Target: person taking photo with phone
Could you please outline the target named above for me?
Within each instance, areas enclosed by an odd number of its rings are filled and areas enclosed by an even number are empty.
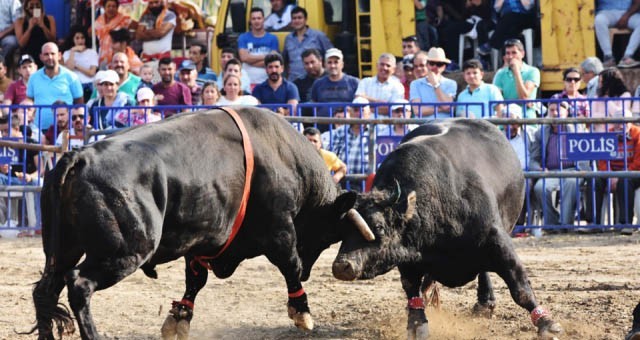
[[[14,24],[15,33],[22,53],[34,56],[40,55],[40,51],[43,45],[48,42],[55,42],[56,36],[56,25],[54,17],[50,15],[45,15],[42,0],[25,0],[23,8],[24,12],[24,16],[18,19]],[[43,66],[43,62],[37,58],[36,63],[39,68]]]

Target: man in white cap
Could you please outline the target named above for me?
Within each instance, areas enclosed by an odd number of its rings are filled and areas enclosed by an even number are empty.
[[[350,173],[363,174],[368,173],[369,169],[369,159],[368,155],[369,145],[369,131],[366,124],[345,124],[329,132],[329,143],[324,148],[333,152],[346,164]],[[366,119],[370,118],[371,110],[367,99],[360,97],[356,97],[353,102],[354,105],[348,107],[347,113],[347,118],[361,118]],[[360,181],[347,181],[347,189],[362,191],[362,187]]]
[[[396,57],[389,53],[384,53],[378,58],[377,67],[377,75],[365,78],[360,82],[356,91],[356,97],[361,97],[368,100],[371,103],[393,103],[404,98],[404,87],[397,78],[393,76],[396,66]],[[388,106],[382,105],[374,107],[375,113],[385,115],[389,113]]]
[[[344,64],[342,51],[336,48],[330,48],[325,54],[324,62],[327,75],[315,81],[312,86],[310,93],[311,101],[317,103],[350,103],[355,98],[355,94],[360,80],[343,72]],[[331,117],[329,106],[322,106],[316,111],[316,116],[321,117]],[[325,131],[329,126],[323,125],[318,127],[321,131]]]
[[[417,125],[413,124],[409,124],[399,123],[400,124],[384,125],[377,125],[377,136],[404,136],[408,132],[415,128]],[[406,99],[402,99],[397,102],[397,104],[391,106],[391,118],[402,118],[407,119],[411,118],[411,106]]]
[[[447,78],[442,75],[447,66],[451,61],[447,59],[443,48],[432,47],[427,53],[427,72],[425,77],[417,79],[410,84],[410,101],[413,103],[436,103],[434,102],[448,103],[452,102],[457,92],[457,83],[453,80]],[[426,104],[428,105],[414,105],[414,112],[423,117],[432,116],[435,118],[448,118],[453,116],[450,105],[435,106]]]

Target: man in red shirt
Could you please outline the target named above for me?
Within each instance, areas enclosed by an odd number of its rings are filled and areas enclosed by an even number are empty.
[[[167,105],[186,105],[191,106],[192,102],[191,89],[182,83],[175,81],[176,66],[171,58],[163,58],[159,60],[158,70],[162,81],[154,85],[152,89],[156,95],[158,106]],[[168,117],[179,111],[176,109],[168,109],[164,111],[164,118]]]
[[[17,105],[27,98],[26,93],[26,89],[28,81],[31,75],[37,71],[37,66],[34,59],[29,54],[25,54],[20,57],[18,64],[18,73],[20,74],[21,78],[11,83],[4,94],[3,105]]]
[[[596,223],[602,223],[601,218],[601,211],[604,195],[610,192],[615,193],[617,204],[615,223],[627,224],[631,224],[634,216],[634,204],[635,192],[640,186],[640,179],[636,178],[625,179],[612,177],[613,178],[597,178],[593,180],[588,180],[589,192],[593,192],[595,188],[595,211]],[[610,161],[600,159],[597,163],[597,167],[598,171],[636,171],[640,170],[640,127],[633,124],[616,123],[612,124],[607,124],[608,132],[620,132],[619,140],[616,159]],[[623,115],[619,114],[616,116],[620,117]]]

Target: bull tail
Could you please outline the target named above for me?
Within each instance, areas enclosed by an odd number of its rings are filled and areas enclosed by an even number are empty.
[[[69,188],[65,188],[65,181],[73,174],[73,170],[80,158],[78,154],[74,152],[65,154],[58,162],[55,168],[46,175],[42,191],[41,209],[42,213],[42,233],[43,247],[46,257],[45,267],[40,280],[35,283],[32,294],[36,312],[36,319],[37,323],[29,333],[38,330],[39,338],[52,338],[53,327],[55,323],[59,338],[64,334],[70,334],[75,331],[74,322],[69,309],[59,302],[59,296],[65,285],[64,275],[79,259],[82,254],[61,254],[62,238],[65,234],[63,230],[62,209],[63,196]],[[68,239],[74,235],[66,235]]]

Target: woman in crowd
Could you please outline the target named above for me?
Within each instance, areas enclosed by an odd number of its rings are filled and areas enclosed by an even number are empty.
[[[104,13],[97,18],[95,24],[95,31],[96,36],[99,41],[99,66],[107,66],[113,53],[112,48],[112,40],[109,33],[123,28],[128,29],[132,22],[130,17],[119,12],[119,0],[107,0],[103,2]]]
[[[217,84],[213,82],[208,82],[203,85],[202,91],[202,104],[200,105],[207,106],[213,106],[217,104],[221,96]]]
[[[125,92],[118,92],[119,82],[119,76],[115,71],[111,70],[100,72],[96,80],[101,96],[90,101],[87,106],[97,129],[101,129],[117,127],[124,126],[114,118],[123,111],[127,113],[128,109],[126,107],[135,105],[135,102]],[[120,109],[110,109],[110,107],[115,107]]]
[[[563,73],[564,86],[563,91],[555,94],[550,99],[586,99],[586,96],[581,94],[579,91],[581,84],[582,75],[580,69],[575,67],[571,67],[564,70]],[[585,117],[589,117],[589,103],[586,101],[577,100],[575,101],[567,101],[571,104],[570,116]]]
[[[98,54],[91,47],[91,42],[87,33],[81,26],[73,26],[65,41],[63,57],[64,65],[76,74],[82,84],[85,102],[87,102],[93,92],[93,80],[98,68]]]
[[[27,54],[33,56],[39,56],[41,52],[41,47],[48,42],[54,42],[56,38],[56,24],[53,16],[45,14],[41,0],[26,0],[23,5],[24,16],[16,20],[14,24],[14,29],[20,48],[22,54]],[[43,66],[40,58],[34,58],[39,68]]]
[[[614,114],[626,117],[630,117],[632,114],[631,106],[633,101],[627,99],[632,96],[625,84],[622,74],[616,67],[605,68],[600,74],[599,77],[598,98],[624,98],[621,100],[597,100],[593,102],[592,109],[592,117],[612,117]],[[593,132],[607,132],[606,124],[593,124]]]
[[[218,100],[217,105],[258,105],[259,101],[254,97],[250,95],[243,95],[240,77],[234,74],[226,74],[224,81],[223,96]]]

